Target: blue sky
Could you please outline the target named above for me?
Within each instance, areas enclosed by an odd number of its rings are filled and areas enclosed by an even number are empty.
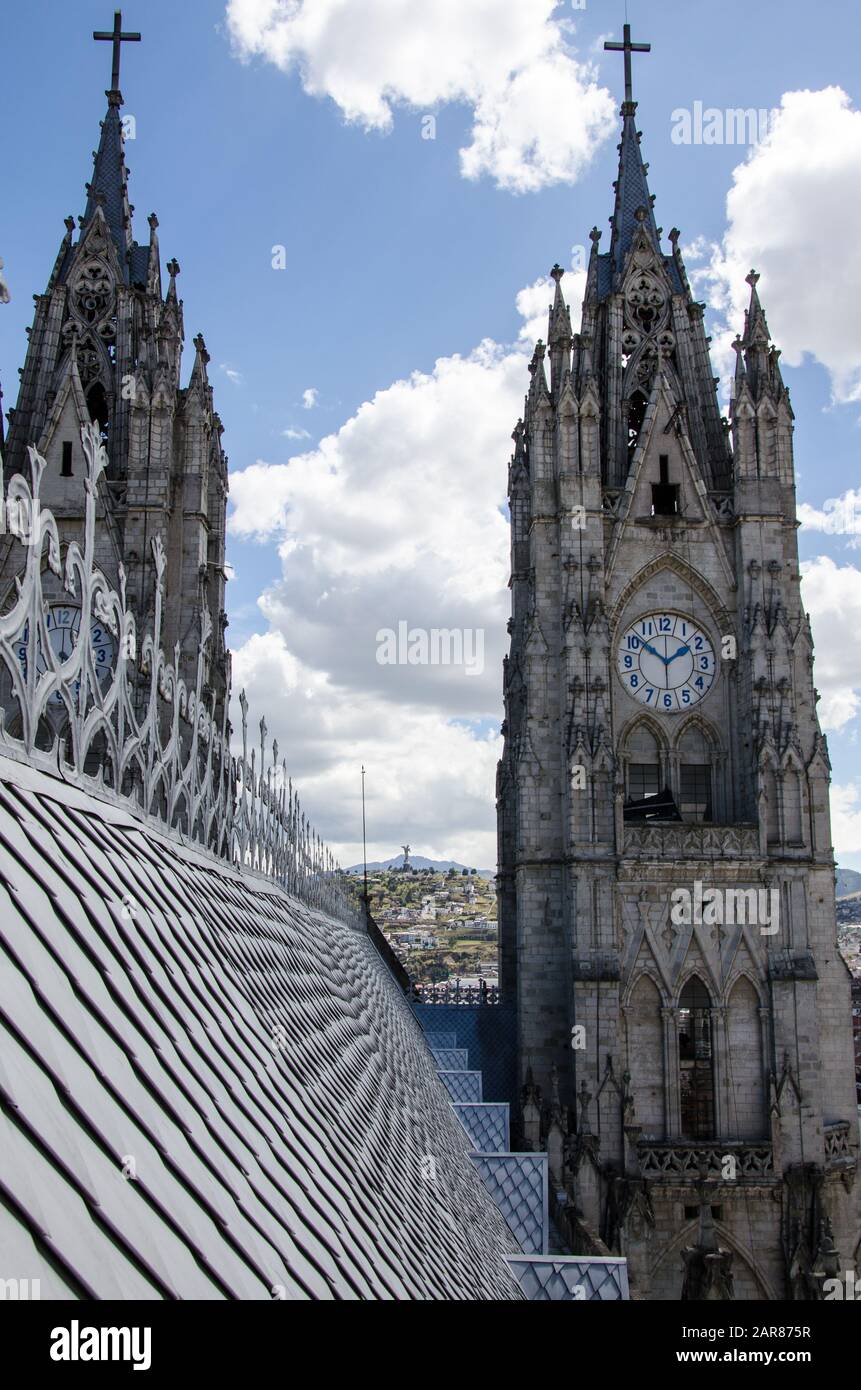
[[[272,0],[171,3],[126,4],[123,26],[143,31],[143,43],[124,46],[121,85],[137,136],[126,144],[137,237],[145,239],[147,212],[157,211],[163,260],[179,259],[187,339],[203,331],[234,480],[229,609],[237,672],[287,748],[311,814],[349,862],[355,859],[359,762],[367,763],[372,857],[387,857],[407,838],[417,852],[493,864],[493,781],[506,605],[504,499],[509,436],[526,382],[524,359],[550,291],[538,281],[610,217],[616,153],[622,58],[602,53],[604,37],[620,37],[624,5],[588,0],[585,8],[534,0],[532,10],[501,1],[294,0],[292,28],[277,30]],[[840,862],[861,869],[861,756],[858,745],[861,673],[854,623],[861,620],[861,559],[848,535],[829,533],[823,505],[858,481],[861,350],[848,315],[860,287],[851,244],[861,207],[861,145],[857,64],[861,26],[857,5],[629,0],[634,37],[652,41],[652,54],[635,59],[635,92],[658,224],[680,227],[714,321],[717,367],[744,293],[742,257],[756,249],[762,298],[794,401],[799,498],[810,510],[800,537],[802,559],[814,564],[809,584],[841,821]],[[0,247],[13,300],[0,309],[0,372],[7,410],[13,403],[35,291],[43,290],[69,213],[81,213],[110,71],[110,49],[89,36],[113,23],[105,0],[31,0],[4,29],[3,131],[6,196]],[[367,632],[425,613],[427,622],[488,626],[488,667],[483,679],[378,668]],[[779,148],[762,158],[740,145],[677,145],[670,137],[677,108],[779,108],[785,93],[805,93],[784,118]],[[544,153],[530,148],[530,120],[550,140]],[[726,208],[736,169],[746,164],[734,210]],[[425,116],[436,117],[435,139],[421,138]],[[285,247],[285,270],[272,269],[274,246]],[[564,284],[579,312],[573,266]],[[754,217],[758,196],[776,215]]]

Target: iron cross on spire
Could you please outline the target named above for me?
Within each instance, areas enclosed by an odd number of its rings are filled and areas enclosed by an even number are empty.
[[[141,41],[141,34],[137,32],[122,32],[122,12],[118,10],[114,15],[114,26],[112,31],[93,31],[93,39],[97,41],[111,41],[113,45],[111,90],[119,92],[119,83],[121,42],[126,41]]]
[[[604,50],[624,52],[625,90],[625,101],[630,104],[633,100],[632,87],[632,67],[631,56],[633,52],[651,52],[651,43],[636,43],[631,41],[631,27],[629,23],[625,23],[623,29],[624,38],[622,43],[615,41],[605,41]]]

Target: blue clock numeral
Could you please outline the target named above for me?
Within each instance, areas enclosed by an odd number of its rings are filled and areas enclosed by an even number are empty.
[[[647,688],[647,702],[650,702],[655,693],[654,688]]]
[[[640,645],[640,638],[634,635],[630,635],[627,639],[628,648],[633,651],[638,649]]]
[[[694,681],[694,684],[698,689],[703,690],[704,688],[704,682],[701,676]]]
[[[631,688],[637,688],[639,681],[638,675],[635,674],[630,677],[630,682]]]
[[[625,668],[630,669],[633,665],[633,658],[629,655],[625,655],[624,660]]]
[[[663,703],[665,708],[673,708],[673,703],[672,694],[666,693],[663,698]]]
[[[695,651],[700,652],[703,647],[703,639],[700,635],[694,638],[695,647]]]
[[[660,622],[660,630],[662,633],[671,631],[672,625],[672,620],[668,617],[661,617]]]
[[[682,692],[682,700],[685,705],[687,705],[690,703],[691,693],[689,688],[685,687]]]

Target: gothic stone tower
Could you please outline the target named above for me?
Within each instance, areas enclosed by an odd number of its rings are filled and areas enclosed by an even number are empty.
[[[674,229],[663,252],[635,124],[636,103],[625,101],[610,247],[603,255],[594,230],[580,333],[573,336],[558,266],[546,348],[538,342],[509,474],[512,547],[510,653],[505,664],[504,752],[498,770],[499,892],[502,988],[517,1003],[524,1142],[549,1149],[555,1187],[567,1189],[571,1247],[627,1253],[634,1288],[648,1298],[679,1298],[687,1268],[686,1297],[817,1298],[827,1271],[852,1269],[858,1259],[857,1128],[848,971],[837,951],[827,749],[817,721],[811,634],[799,587],[791,407],[752,274],[750,306],[740,340],[730,425],[719,414],[701,306],[692,297]],[[711,1285],[690,1273],[712,1259],[723,1273]]]
[[[47,462],[41,499],[57,516],[63,544],[81,538],[84,513],[82,424],[98,421],[110,464],[100,481],[97,561],[116,588],[122,564],[139,633],[153,625],[155,583],[152,542],[159,537],[166,551],[164,649],[171,653],[180,644],[180,674],[194,684],[203,604],[213,619],[206,674],[208,689],[222,705],[228,677],[224,636],[225,536],[228,460],[221,447],[222,429],[207,376],[208,355],[202,335],[194,339],[195,357],[188,388],[179,386],[184,335],[182,304],[176,293],[177,262],[168,262],[169,284],[163,294],[156,215],[149,216],[149,245],[133,241],[117,60],[78,236],[71,216],[44,294],[34,296],[36,305],[16,409],[10,411],[4,462],[5,478],[18,471],[29,475],[27,446],[34,443]],[[7,594],[22,563],[19,544],[6,536],[0,546],[0,600]],[[58,592],[57,621],[68,621],[68,596]]]

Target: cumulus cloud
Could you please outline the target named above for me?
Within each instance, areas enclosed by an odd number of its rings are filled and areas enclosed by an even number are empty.
[[[309,410],[314,408],[318,402],[319,392],[317,388],[311,387],[303,390],[302,403],[304,409]]]
[[[692,272],[700,292],[705,292],[722,321],[712,350],[725,373],[733,359],[730,342],[740,330],[750,294],[744,278],[753,266],[761,273],[760,294],[774,338],[788,363],[796,367],[808,353],[829,371],[835,402],[861,401],[861,341],[857,329],[857,305],[861,296],[861,263],[855,251],[861,206],[861,117],[842,88],[830,87],[785,93],[769,133],[734,171],[727,202],[727,230],[720,243],[707,247],[700,241],[692,250],[708,260]]]
[[[820,720],[825,731],[842,731],[861,711],[861,645],[853,638],[861,629],[861,571],[852,565],[838,566],[830,557],[822,556],[801,565],[803,599],[810,616],[816,651],[815,679],[822,698],[818,708]]]
[[[505,505],[511,429],[520,414],[534,336],[545,335],[553,284],[545,278],[517,295],[525,333],[510,347],[486,340],[470,354],[439,359],[430,373],[416,373],[381,390],[338,430],[282,466],[260,461],[231,475],[229,532],[236,537],[278,546],[283,575],[258,600],[269,627],[234,653],[235,688],[248,687],[252,708],[266,711],[310,812],[337,844],[344,863],[358,859],[358,769],[363,761],[369,772],[369,831],[374,857],[389,857],[406,836],[418,852],[491,868],[495,862],[494,772],[500,750],[501,664],[507,645],[509,536]],[[467,664],[381,665],[379,633],[403,623],[413,630],[482,633],[484,665],[480,673],[468,675]],[[577,314],[583,282],[572,275],[572,308]]]
[[[543,276],[520,290],[516,297],[516,307],[523,320],[518,340],[523,347],[531,352],[536,341],[540,338],[546,341],[548,326],[548,309],[553,297],[552,292],[548,297],[548,280]],[[563,282],[565,298],[570,308],[572,322],[575,332],[579,323],[581,306],[585,291],[587,275],[584,269],[567,274]]]
[[[854,549],[861,548],[861,489],[850,488],[838,497],[826,499],[821,509],[806,503],[800,504],[797,509],[798,518],[804,530],[845,537],[847,546]]]
[[[456,858],[478,868],[494,868],[496,858],[493,804],[495,769],[502,748],[498,729],[480,732],[443,717],[435,710],[389,700],[334,685],[327,676],[304,665],[291,654],[282,633],[272,630],[249,640],[234,656],[234,689],[247,688],[253,707],[267,709],[268,739],[276,738],[300,793],[302,805],[344,866],[361,861],[361,766],[366,768],[366,811],[369,859],[389,858],[407,838],[418,852],[434,858]],[[237,700],[231,716],[237,729],[241,718]]]
[[[287,72],[296,70],[308,94],[333,99],[347,120],[381,132],[391,128],[398,105],[424,112],[447,103],[464,103],[473,109],[471,142],[460,151],[461,173],[469,179],[489,175],[499,186],[517,192],[531,191],[558,182],[576,180],[600,144],[616,129],[616,102],[598,82],[594,65],[576,58],[570,45],[573,23],[559,17],[559,0],[529,0],[529,4],[512,4],[510,0],[481,0],[480,4],[449,0],[417,5],[414,0],[227,0],[226,19],[234,50],[244,61],[259,55]]]

